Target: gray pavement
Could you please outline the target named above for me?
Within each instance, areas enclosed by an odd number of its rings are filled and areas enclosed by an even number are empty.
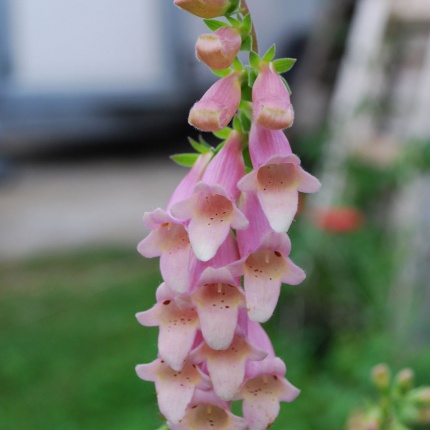
[[[176,165],[166,157],[132,161],[117,161],[87,162],[71,164],[48,164],[17,166],[13,179],[0,184],[0,260],[13,259],[72,249],[85,246],[122,245],[135,247],[146,233],[142,220],[143,213],[166,205],[170,195],[187,170]]]

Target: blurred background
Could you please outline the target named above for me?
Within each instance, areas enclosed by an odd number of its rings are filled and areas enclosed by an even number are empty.
[[[0,0],[0,429],[156,429],[160,424],[153,385],[137,379],[133,366],[155,359],[157,330],[138,326],[133,314],[153,306],[156,288],[161,281],[156,260],[144,260],[134,248],[146,233],[141,221],[143,213],[164,205],[186,170],[173,164],[167,155],[188,150],[187,136],[199,137],[186,121],[189,108],[216,78],[195,59],[193,48],[197,35],[208,31],[199,20],[174,7],[171,1],[149,0]],[[293,244],[292,259],[307,272],[307,280],[299,287],[284,286],[276,315],[265,326],[274,341],[276,353],[287,362],[289,380],[303,391],[293,404],[284,405],[274,429],[344,429],[351,412],[365,405],[363,398],[370,397],[369,368],[383,360],[395,368],[414,367],[418,383],[430,385],[430,0],[248,0],[263,54],[275,41],[278,55],[299,58],[293,70],[284,75],[292,88],[297,121],[286,134],[305,168],[320,178],[323,186],[319,194],[302,200],[300,212],[289,233]]]

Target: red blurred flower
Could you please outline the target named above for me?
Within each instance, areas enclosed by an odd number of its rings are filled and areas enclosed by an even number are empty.
[[[332,207],[327,209],[320,209],[315,213],[314,220],[315,223],[319,228],[328,232],[337,233],[343,233],[355,231],[361,228],[364,222],[364,216],[362,212],[353,207]]]

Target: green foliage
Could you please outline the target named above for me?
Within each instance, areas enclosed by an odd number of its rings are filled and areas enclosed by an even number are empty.
[[[290,70],[294,65],[296,61],[296,59],[292,58],[280,58],[282,59],[277,59],[273,61],[273,66],[276,72],[280,74],[284,73]]]
[[[259,56],[258,55],[255,51],[250,51],[249,58],[249,62],[251,66],[255,69],[258,69],[259,67],[260,61],[261,61]]]
[[[228,23],[221,21],[213,19],[203,19],[204,22],[211,31],[215,31],[218,29],[222,27],[228,27],[229,25]]]
[[[262,61],[267,62],[271,62],[275,56],[276,52],[276,49],[274,44],[273,44],[262,57]]]
[[[180,154],[175,154],[170,156],[170,157],[173,161],[179,165],[186,167],[190,167],[193,166],[198,157],[199,154],[195,153],[184,153]]]

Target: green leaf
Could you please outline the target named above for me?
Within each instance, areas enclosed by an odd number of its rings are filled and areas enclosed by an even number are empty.
[[[204,154],[211,151],[211,149],[209,145],[205,142],[200,142],[200,143],[190,137],[188,139],[190,144],[196,151],[202,153],[200,154]]]
[[[228,27],[229,25],[228,23],[221,21],[213,19],[203,19],[204,22],[210,30],[215,31],[220,28],[223,27]]]
[[[233,120],[233,128],[238,131],[243,132],[243,128],[240,120],[238,116],[235,116]]]
[[[261,61],[259,56],[258,55],[255,51],[250,51],[249,57],[249,61],[251,66],[256,69],[258,69],[260,62]]]
[[[227,68],[225,69],[217,70],[211,69],[212,73],[213,73],[217,76],[222,78],[228,76],[232,71],[232,69],[231,68]]]
[[[241,88],[242,101],[243,100],[249,102],[253,101],[252,100],[252,89],[245,83],[244,83]]]
[[[284,73],[288,71],[292,68],[296,61],[296,59],[292,58],[280,58],[282,59],[277,59],[272,62],[273,66],[276,72],[282,74],[280,73]]]
[[[248,73],[248,86],[252,88],[253,85],[258,75],[258,74],[255,69],[250,69]]]
[[[246,168],[246,173],[248,173],[252,171],[253,170],[252,163],[248,147],[246,147],[243,151],[243,155],[244,161]]]
[[[281,76],[281,78],[284,84],[289,92],[289,94],[293,94],[292,93],[291,89],[287,81]]]
[[[223,142],[220,142],[214,150],[215,155],[216,154],[222,149],[225,144],[225,141],[221,141]]]
[[[245,34],[249,34],[252,28],[252,22],[251,15],[249,14],[247,14],[243,19],[241,27],[241,33],[245,35]]]
[[[241,112],[240,115],[240,119],[242,124],[242,128],[244,132],[249,132],[251,125],[251,121],[249,117],[247,116],[245,112]]]
[[[174,162],[178,164],[186,167],[190,167],[193,166],[199,155],[200,154],[194,153],[185,153],[181,154],[175,154],[170,156],[170,157]]]
[[[232,64],[233,69],[239,71],[243,70],[243,66],[241,62],[238,57],[235,57],[235,58]]]
[[[252,37],[253,36],[249,35],[245,37],[244,37],[242,41],[242,43],[240,49],[242,51],[251,51],[252,47]]]
[[[229,127],[225,127],[224,129],[218,131],[214,131],[213,134],[218,138],[223,140],[228,138],[232,131],[233,130]]]
[[[226,12],[225,16],[226,15],[231,15],[238,12],[238,11],[240,4],[241,0],[230,0],[230,6]]]
[[[229,16],[227,16],[227,20],[229,21],[233,28],[234,27],[240,27],[241,24],[240,21],[237,20]]]
[[[276,50],[274,43],[264,55],[262,58],[262,61],[267,62],[271,62],[275,56]]]

